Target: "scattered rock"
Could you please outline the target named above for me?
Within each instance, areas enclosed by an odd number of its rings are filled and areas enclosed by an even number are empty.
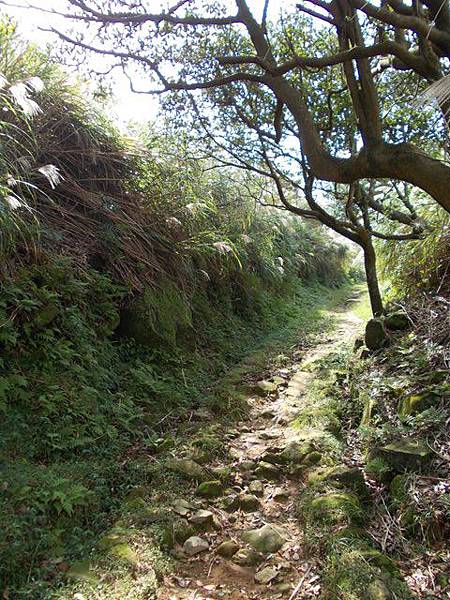
[[[276,392],[278,386],[277,383],[265,380],[264,380],[257,382],[255,386],[255,392],[262,396],[265,396],[266,394]]]
[[[210,467],[209,470],[213,476],[214,476],[219,480],[223,482],[229,482],[232,478],[232,468],[227,466],[217,466],[215,467]]]
[[[264,556],[258,552],[253,549],[248,549],[244,548],[235,553],[232,559],[235,563],[241,566],[255,566],[263,562]]]
[[[186,516],[190,513],[192,509],[192,505],[187,501],[183,499],[177,499],[173,502],[172,506],[172,510],[177,514],[180,516]]]
[[[196,491],[196,495],[209,499],[210,498],[215,498],[219,497],[223,494],[223,490],[222,483],[217,480],[212,481],[207,481],[202,483],[197,487]]]
[[[259,437],[263,440],[268,440],[275,439],[279,437],[279,434],[274,431],[266,430],[259,434]]]
[[[286,541],[286,538],[283,530],[276,526],[267,524],[260,528],[244,532],[242,536],[243,540],[249,544],[256,551],[264,553],[275,553],[283,546]]]
[[[301,464],[306,456],[311,450],[311,446],[308,444],[301,444],[296,441],[290,441],[281,452],[281,455],[286,463],[293,464]]]
[[[281,488],[277,488],[273,491],[272,496],[273,500],[281,503],[286,501],[289,499],[289,495],[287,491]]]
[[[239,545],[235,542],[230,540],[231,541],[224,541],[217,547],[216,552],[219,555],[225,558],[230,558],[234,556],[239,549]]]
[[[183,552],[189,556],[193,556],[200,553],[209,550],[209,545],[207,541],[197,536],[192,536],[186,540],[183,546]]]
[[[254,577],[255,582],[262,585],[266,585],[275,580],[279,574],[279,573],[275,567],[267,566],[256,573]]]
[[[261,508],[260,502],[256,496],[252,494],[241,494],[238,499],[239,504],[239,508],[245,512],[255,512]]]
[[[255,475],[269,480],[277,480],[281,477],[281,473],[280,469],[276,466],[272,464],[262,461],[260,461],[255,471]]]
[[[239,495],[234,495],[232,496],[227,496],[227,497],[223,499],[222,505],[223,509],[227,511],[228,512],[233,512],[240,509]]]
[[[272,451],[266,451],[260,458],[261,461],[277,465],[285,464],[286,460],[284,456],[280,453],[270,452]]]
[[[269,419],[273,419],[275,417],[275,413],[273,409],[269,408],[267,408],[262,411],[261,410],[260,416],[263,418]]]
[[[388,337],[382,318],[374,318],[369,320],[366,326],[365,335],[365,344],[369,350],[377,350],[383,346],[387,341]]]
[[[207,510],[201,509],[197,511],[189,518],[189,522],[193,524],[195,527],[200,528],[204,530],[211,528],[215,526],[215,521],[213,513]]]
[[[163,535],[162,544],[169,548],[173,548],[176,543],[182,544],[190,537],[195,534],[195,528],[189,523],[183,519],[177,519],[167,525],[163,530]]]
[[[204,468],[194,461],[190,459],[172,459],[166,463],[167,469],[181,476],[186,479],[191,480],[204,481],[208,481],[208,474]]]
[[[238,467],[241,472],[248,472],[253,470],[255,466],[255,463],[252,461],[248,460],[244,460],[238,464]]]
[[[263,496],[264,492],[264,485],[262,481],[258,480],[253,480],[255,481],[250,482],[248,486],[248,488],[249,492],[250,492],[256,496]]]

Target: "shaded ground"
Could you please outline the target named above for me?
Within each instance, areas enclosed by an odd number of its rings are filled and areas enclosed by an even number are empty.
[[[303,488],[302,477],[305,463],[304,454],[300,465],[294,460],[280,465],[276,457],[287,451],[296,451],[314,438],[315,432],[308,428],[303,430],[294,422],[305,400],[305,396],[316,375],[309,370],[310,364],[331,354],[352,340],[361,329],[362,321],[352,310],[353,297],[345,308],[330,314],[337,324],[333,332],[317,342],[307,353],[301,350],[294,352],[292,365],[275,370],[266,381],[255,386],[257,393],[249,395],[247,401],[251,407],[249,418],[241,422],[236,429],[225,436],[224,443],[233,460],[230,466],[233,474],[223,497],[192,502],[185,516],[189,519],[200,509],[209,511],[213,516],[212,526],[208,531],[197,534],[210,545],[208,549],[188,559],[180,544],[173,551],[177,558],[174,572],[164,578],[157,593],[158,600],[206,600],[214,598],[226,598],[230,600],[269,598],[315,598],[321,593],[317,565],[304,555],[302,540],[303,535],[296,512],[298,496]],[[260,528],[268,524],[276,533],[280,533],[284,543],[278,551],[256,555],[251,550],[251,545],[244,543],[242,537],[243,532]],[[239,549],[232,558],[224,558],[217,553],[217,549],[223,541],[233,541]],[[320,457],[311,444],[305,461],[312,464]],[[208,466],[213,474],[224,464],[216,463]],[[255,582],[255,576],[270,580],[260,584]]]

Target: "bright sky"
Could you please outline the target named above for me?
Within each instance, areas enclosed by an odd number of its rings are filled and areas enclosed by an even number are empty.
[[[115,117],[124,122],[131,120],[144,122],[156,118],[159,100],[154,96],[132,93],[128,81],[117,69],[114,76],[114,84],[113,91],[116,98],[112,107]],[[53,45],[56,41],[54,36],[42,30],[51,26],[64,30],[67,26],[63,19],[56,16],[50,16],[45,13],[24,8],[8,7],[2,4],[0,6],[0,12],[5,12],[15,17],[19,24],[19,29],[23,36],[43,46]],[[37,5],[50,9],[60,9],[65,6],[64,0],[32,0]],[[285,8],[290,2],[279,0],[271,0],[268,11],[273,15],[277,14],[281,7]],[[265,0],[249,0],[249,5],[253,9],[255,16],[260,17]],[[26,0],[4,0],[4,4],[26,4]],[[134,86],[139,89],[145,89],[145,81],[136,81]],[[234,0],[226,0],[230,5],[230,13],[236,11]],[[151,0],[153,5],[166,3]],[[102,62],[100,57],[94,58],[89,59]],[[152,11],[157,12],[157,6],[152,6]]]

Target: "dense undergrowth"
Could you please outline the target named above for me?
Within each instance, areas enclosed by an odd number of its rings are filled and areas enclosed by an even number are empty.
[[[325,235],[321,229],[302,226],[298,221],[273,215],[255,207],[251,193],[245,196],[240,175],[217,175],[185,157],[181,143],[147,131],[138,144],[125,139],[44,54],[21,43],[9,21],[0,25],[1,120],[0,197],[2,284],[0,299],[0,450],[2,469],[0,532],[0,588],[5,598],[51,598],[73,560],[85,557],[115,516],[127,491],[154,480],[154,466],[148,456],[168,440],[168,436],[193,410],[205,407],[233,418],[245,409],[237,396],[216,382],[250,353],[267,347],[280,348],[322,324],[320,309],[339,300],[335,290],[348,280],[348,252]]]

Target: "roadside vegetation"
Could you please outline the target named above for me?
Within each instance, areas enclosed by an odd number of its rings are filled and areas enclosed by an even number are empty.
[[[237,1],[241,20],[252,33],[259,60],[245,62],[249,41],[240,35],[195,36],[196,47],[186,52],[191,15],[168,14],[151,16],[163,51],[184,28],[171,62],[196,83],[178,86],[171,81],[159,124],[132,125],[133,135],[124,134],[107,116],[103,91],[88,92],[82,79],[74,81],[54,57],[23,40],[9,17],[0,19],[0,591],[3,600],[87,600],[92,592],[100,600],[150,600],[180,564],[190,567],[183,544],[199,532],[216,543],[225,526],[248,527],[247,515],[264,509],[261,499],[248,512],[236,504],[237,517],[211,529],[192,526],[194,511],[212,508],[224,516],[228,496],[246,496],[259,476],[271,518],[285,518],[301,545],[297,560],[304,566],[304,597],[328,600],[441,600],[450,594],[448,541],[450,534],[449,428],[450,420],[450,224],[446,180],[448,168],[428,108],[418,116],[410,90],[399,84],[404,69],[373,74],[366,56],[358,76],[332,62],[333,71],[298,71],[294,60],[270,99],[259,85],[276,66],[265,63],[300,55],[290,37],[302,31],[301,42],[323,52],[336,51],[335,40],[296,15],[280,30],[255,23],[243,0]],[[268,561],[273,577],[257,588],[265,599],[274,591],[295,598],[292,564],[283,567],[276,552],[258,551],[258,566]],[[288,102],[292,95],[311,98],[330,115],[306,150],[299,121],[315,109],[312,102],[297,113]],[[245,77],[192,96],[190,86],[203,86],[216,71],[209,54],[221,56],[224,48],[231,54],[220,67],[222,75],[234,72],[233,54],[238,51]],[[368,23],[359,31],[354,7],[344,18],[353,24],[340,41],[340,51],[359,46],[359,36],[373,37]],[[275,420],[273,436],[259,438],[261,456],[245,460],[257,420],[260,434],[266,418]],[[293,460],[281,426],[305,443]],[[276,493],[286,501],[287,489],[275,489],[275,481],[289,487],[291,512],[274,507]],[[111,32],[91,10],[85,19],[100,27],[102,44],[108,43]],[[118,44],[142,41],[121,25],[116,30]],[[285,403],[297,411],[293,421],[283,415],[283,395],[291,386],[295,391]],[[358,146],[381,152],[362,162]],[[352,315],[349,329],[336,329],[344,312]],[[394,88],[411,107],[402,111],[392,95]],[[214,484],[211,498],[198,492],[199,483]],[[410,69],[414,86],[423,87],[423,73]],[[330,183],[328,167],[345,154]],[[86,4],[68,0],[78,18]],[[293,138],[302,142],[301,156],[293,157]],[[378,97],[382,106],[386,139],[382,141]],[[231,443],[243,451],[239,459],[230,455]],[[394,145],[401,155],[392,176]],[[215,27],[215,6],[204,3]],[[443,49],[439,78],[446,79]],[[269,439],[286,445],[272,451]],[[424,147],[423,156],[406,140]],[[265,37],[273,37],[274,57]],[[150,61],[145,52],[133,62]],[[372,110],[362,118],[367,100]],[[326,166],[313,164],[318,155]]]

